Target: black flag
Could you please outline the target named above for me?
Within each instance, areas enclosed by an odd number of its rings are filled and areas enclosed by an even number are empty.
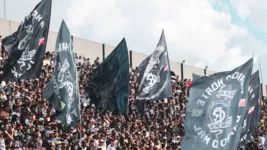
[[[119,44],[112,52],[93,72],[91,78],[88,83],[86,89],[90,96],[91,104],[95,104],[96,108],[102,111],[111,111],[116,113],[125,114],[127,110],[128,106],[129,84],[129,64],[127,44],[124,38]]]
[[[248,96],[248,89],[253,62],[253,59],[251,59],[241,66],[231,71],[216,73],[212,75],[199,78],[192,85],[190,91],[190,98],[187,105],[185,125],[186,134],[183,139],[182,144],[182,150],[223,150],[221,149],[230,150],[236,150],[240,137],[242,129],[242,125],[245,115]]]
[[[256,108],[256,114],[254,115],[258,116],[256,118],[256,124],[260,123],[261,117],[261,108],[262,110],[261,106],[263,97],[262,84],[260,83],[259,88],[259,95],[258,104]],[[252,133],[255,134],[257,133]],[[259,81],[260,82],[260,79]]]
[[[26,18],[22,22],[19,27],[17,31],[11,35],[3,39],[3,46],[8,55],[8,59],[5,63],[3,68],[3,74],[0,80],[15,81],[19,79],[29,79],[38,78],[40,75],[42,67],[43,57],[45,53],[46,45],[48,37],[49,28],[50,24],[51,8],[52,3],[51,0],[42,0]]]
[[[258,114],[259,105],[260,101],[260,84],[259,71],[256,71],[251,77],[251,79],[249,89],[249,94],[248,99],[247,108],[243,124],[242,132],[240,142],[240,147],[243,148],[247,145],[246,144],[252,141],[254,136],[256,135],[256,130],[258,123],[259,120],[258,119],[260,114]]]
[[[253,112],[253,120],[250,125],[250,127],[251,135],[254,136],[256,135],[256,130],[257,126],[260,121],[261,115],[261,97],[262,99],[261,87],[259,75],[259,71],[257,71],[257,73],[256,71],[252,77],[252,81],[251,85],[253,89],[253,91],[255,95],[255,97],[251,97],[254,99],[252,99],[255,110],[253,110],[253,105],[249,110]],[[257,120],[255,121],[254,122],[254,117]]]
[[[46,99],[52,104],[57,111],[57,115],[58,119],[62,122],[64,126],[69,127],[75,127],[80,119],[80,101],[79,84],[77,70],[71,37],[71,35],[64,21],[62,21],[59,31],[56,43],[56,55],[54,59],[55,66],[54,69],[54,77],[50,81],[44,91],[43,96]]]
[[[172,95],[172,86],[170,72],[169,58],[168,57],[167,44],[166,44],[164,31],[163,30],[160,39],[154,52],[139,65],[138,70],[140,72],[141,78],[139,89],[136,100],[157,100],[171,97]]]

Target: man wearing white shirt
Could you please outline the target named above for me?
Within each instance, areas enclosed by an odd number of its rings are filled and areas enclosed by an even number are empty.
[[[3,137],[3,133],[4,132],[0,131],[0,150],[5,150],[6,149],[5,140]]]
[[[115,145],[115,143],[113,139],[110,144],[108,146],[107,150],[116,150]]]
[[[100,139],[98,144],[98,148],[102,150],[106,150],[106,146],[105,141],[106,140]]]
[[[258,148],[262,148],[264,146],[265,140],[264,136],[262,134],[258,137],[259,139],[259,141]]]

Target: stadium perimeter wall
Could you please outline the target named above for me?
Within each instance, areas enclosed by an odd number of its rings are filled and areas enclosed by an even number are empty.
[[[102,61],[104,57],[102,56],[108,56],[115,47],[113,46],[88,40],[73,36],[73,40],[74,50],[76,53],[84,56],[93,60],[97,57],[99,57],[101,61]],[[16,31],[20,23],[13,21],[0,18],[0,34],[4,37],[11,34]],[[192,79],[192,73],[198,74],[200,75],[204,75],[204,68],[200,68],[185,64],[183,64],[183,77],[188,79]],[[143,60],[147,57],[147,55],[133,51],[134,50],[129,50],[129,57],[131,62],[130,63],[132,67],[134,67],[138,66],[141,62]],[[49,35],[48,39],[47,50],[52,51],[54,51],[57,36],[57,32],[53,31],[49,31]],[[173,70],[181,79],[181,63],[179,62],[171,61],[170,59],[170,64],[172,72]],[[263,95],[266,96],[267,94],[267,85],[263,85]],[[208,75],[215,73],[214,71],[207,70],[206,73]]]

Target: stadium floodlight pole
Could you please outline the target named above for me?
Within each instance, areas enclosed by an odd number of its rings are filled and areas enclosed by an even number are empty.
[[[208,67],[209,66],[205,66],[204,72],[204,76],[206,76],[207,71]]]
[[[185,62],[185,60],[183,60],[181,64],[181,80],[183,80],[184,76],[184,70],[183,65]]]
[[[4,19],[6,19],[6,0],[3,0],[3,4],[4,10],[3,8],[4,14]]]

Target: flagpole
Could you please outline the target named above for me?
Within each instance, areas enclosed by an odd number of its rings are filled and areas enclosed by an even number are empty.
[[[262,83],[264,82],[263,79],[261,66],[260,61],[259,64],[260,72]]]
[[[3,0],[4,5],[3,3],[4,10],[3,8],[4,14],[4,19],[6,19],[6,0]]]
[[[79,138],[83,137],[82,136],[81,134],[82,134],[81,130],[81,126],[82,120],[81,119],[83,118],[80,118],[78,127],[79,129],[78,133],[79,131]]]

